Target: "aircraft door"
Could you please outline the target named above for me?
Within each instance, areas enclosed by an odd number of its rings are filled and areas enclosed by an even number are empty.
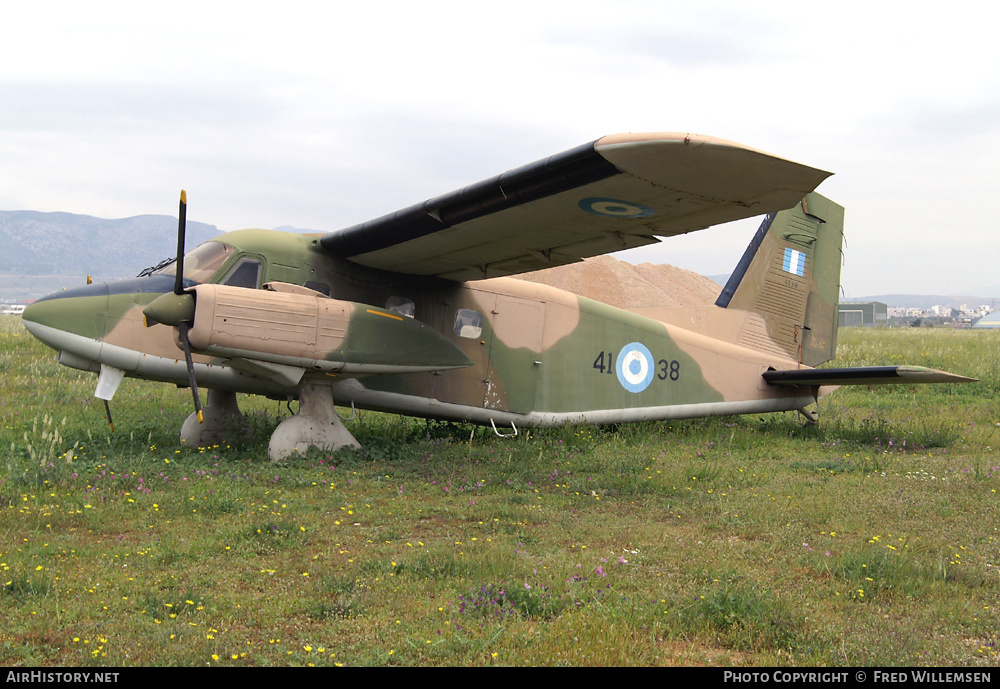
[[[489,359],[484,384],[484,395],[483,404],[485,408],[527,413],[534,409],[540,367],[545,306],[544,302],[498,294],[495,307],[490,314],[492,322],[492,337],[489,343]]]
[[[493,334],[486,319],[495,308],[495,296],[490,293],[476,293],[474,298],[469,298],[470,294],[464,290],[442,300],[445,308],[442,313],[441,332],[473,362],[472,366],[429,374],[431,382],[429,394],[441,402],[480,407],[483,397],[483,388],[486,376],[490,340]]]

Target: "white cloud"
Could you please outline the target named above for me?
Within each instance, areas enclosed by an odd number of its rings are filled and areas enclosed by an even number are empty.
[[[292,225],[328,230],[366,220],[616,131],[687,130],[728,138],[837,173],[819,189],[847,207],[849,245],[843,279],[848,295],[892,291],[956,291],[992,280],[993,230],[987,202],[997,185],[999,64],[992,55],[991,25],[961,3],[946,12],[918,12],[901,3],[843,3],[836,5],[640,2],[375,4],[247,3],[240,5],[183,2],[160,6],[125,3],[25,3],[5,9],[7,34],[0,48],[0,179],[0,205],[111,216],[171,211],[179,187],[189,189],[192,217],[224,227]],[[699,267],[698,239],[669,241],[657,258],[710,273],[730,270],[753,230],[710,230],[714,246],[732,245],[732,260],[715,253],[721,268]]]

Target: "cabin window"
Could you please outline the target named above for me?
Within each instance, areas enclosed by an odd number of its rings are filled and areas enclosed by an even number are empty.
[[[455,333],[461,337],[468,338],[479,338],[482,332],[483,318],[481,314],[477,311],[466,309],[460,309],[456,312],[455,327]]]
[[[244,258],[239,261],[221,282],[221,284],[252,289],[257,289],[261,267],[260,262],[254,259]]]
[[[415,318],[415,305],[413,301],[404,297],[392,296],[387,300],[385,310],[404,316],[411,318]]]

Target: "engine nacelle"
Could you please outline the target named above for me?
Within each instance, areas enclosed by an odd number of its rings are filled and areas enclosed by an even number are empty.
[[[193,350],[214,356],[258,360],[316,370],[359,375],[366,374],[429,371],[471,366],[469,358],[442,335],[419,321],[368,305],[334,299],[306,288],[278,283],[273,287],[281,291],[259,290],[203,283],[186,291],[195,295],[195,311],[189,339]]]

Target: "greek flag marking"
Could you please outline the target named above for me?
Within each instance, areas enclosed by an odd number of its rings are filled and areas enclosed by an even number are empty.
[[[783,271],[799,276],[804,276],[806,255],[802,252],[786,247],[784,252]]]

